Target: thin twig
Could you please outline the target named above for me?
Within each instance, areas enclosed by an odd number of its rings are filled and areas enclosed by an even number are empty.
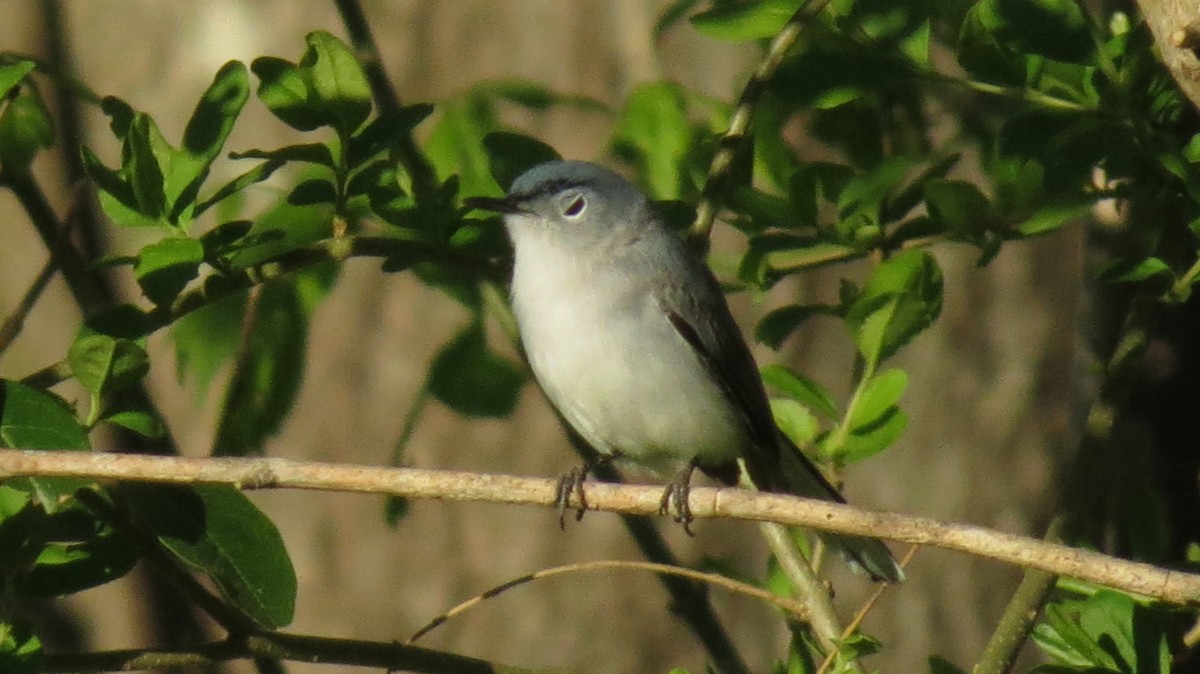
[[[476,473],[298,461],[276,458],[198,458],[0,449],[0,479],[25,476],[66,477],[188,484],[202,483],[229,484],[242,489],[288,488],[377,494],[459,501],[471,501],[556,507],[556,480]],[[696,487],[690,491],[691,511],[696,518],[726,518],[773,522],[851,535],[869,536],[960,551],[1024,567],[1035,568],[1184,606],[1200,606],[1200,575],[1168,569],[977,526],[882,511],[871,511],[844,504],[731,488]],[[588,484],[588,509],[643,515],[658,515],[661,501],[661,486]]]
[[[877,603],[884,593],[893,586],[886,584],[878,584],[875,590],[847,625],[841,637],[843,641],[847,639],[857,631],[867,615]],[[836,653],[829,653],[818,669],[815,674],[826,674],[836,661]],[[906,568],[920,547],[915,545],[910,547],[908,551],[900,561],[900,568]]]
[[[796,10],[770,44],[764,57],[742,91],[730,120],[729,128],[721,138],[713,158],[697,209],[696,219],[690,229],[689,238],[696,246],[706,246],[721,201],[724,197],[730,172],[737,154],[749,132],[754,110],[768,83],[799,36],[804,24],[823,10],[830,0],[809,0]]]
[[[449,620],[478,605],[511,589],[534,581],[565,574],[598,570],[630,570],[649,571],[657,574],[679,576],[748,596],[772,605],[788,613],[794,620],[807,620],[807,607],[793,600],[719,574],[702,572],[684,567],[641,561],[619,560],[598,560],[547,568],[513,579],[468,599],[447,610],[416,631],[405,643],[412,644],[426,634]]]
[[[56,268],[51,257],[44,265],[13,311],[0,326],[0,355],[6,350],[20,333],[30,312],[53,276]]]

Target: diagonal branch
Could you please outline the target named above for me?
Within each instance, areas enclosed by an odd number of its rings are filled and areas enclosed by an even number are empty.
[[[189,458],[98,453],[0,450],[0,479],[29,476],[68,477],[185,484],[200,483],[229,484],[241,489],[285,488],[383,494],[408,497],[556,507],[557,480],[447,471],[297,461],[275,458]],[[852,535],[870,536],[949,549],[1086,581],[1184,606],[1200,607],[1200,575],[1168,569],[977,526],[888,512],[870,511],[843,504],[738,489],[697,487],[691,491],[691,509],[696,518],[726,518],[774,522]],[[588,485],[588,509],[642,515],[659,514],[662,487],[597,483]]]

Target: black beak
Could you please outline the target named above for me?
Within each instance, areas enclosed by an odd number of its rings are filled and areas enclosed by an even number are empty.
[[[467,197],[463,203],[470,208],[490,211],[505,214],[513,214],[526,213],[525,209],[521,208],[507,198],[477,197]]]

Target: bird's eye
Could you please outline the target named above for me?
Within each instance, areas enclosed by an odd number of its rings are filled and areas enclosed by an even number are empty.
[[[563,210],[563,216],[570,218],[575,218],[581,215],[584,211],[587,204],[585,198],[582,196],[576,196]]]

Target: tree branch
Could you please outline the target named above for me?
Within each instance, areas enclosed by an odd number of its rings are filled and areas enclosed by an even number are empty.
[[[253,635],[246,638],[207,643],[179,649],[132,649],[73,654],[47,654],[44,660],[44,671],[55,674],[109,671],[127,671],[215,664],[224,661],[253,658],[269,658],[317,664],[331,664],[370,667],[390,671],[422,672],[434,674],[516,674],[520,672],[531,674],[536,670],[496,665],[483,660],[404,644],[328,638],[267,632]]]
[[[229,484],[241,489],[285,488],[368,493],[458,501],[475,501],[555,507],[556,480],[447,471],[295,461],[277,458],[188,458],[100,453],[0,450],[0,479],[15,477],[68,477],[185,484],[200,483]],[[895,513],[866,510],[847,505],[739,489],[698,487],[691,491],[691,511],[696,518],[727,518],[774,522],[852,535],[870,536],[954,550],[1106,586],[1180,605],[1200,607],[1200,575],[1172,570],[981,527]],[[661,505],[661,486],[587,484],[588,509],[642,515],[657,515]]]

